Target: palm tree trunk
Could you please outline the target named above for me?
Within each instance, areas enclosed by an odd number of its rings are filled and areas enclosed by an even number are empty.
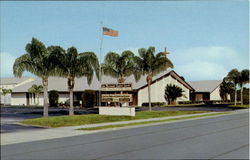
[[[234,104],[236,107],[237,95],[237,90],[235,86],[235,97]]]
[[[68,75],[68,88],[70,96],[69,99],[70,97],[70,102],[69,115],[74,115],[73,100],[73,95],[74,81],[74,77],[70,75]]]
[[[70,104],[69,115],[74,115],[73,101],[73,89],[71,89],[69,90],[70,96]]]
[[[40,93],[36,94],[37,101],[36,105],[39,105],[39,94]]]
[[[149,81],[148,84],[148,93],[149,107],[149,111],[152,111],[151,106],[151,81]]]
[[[3,103],[5,107],[5,100],[6,97],[5,94],[3,99],[4,101]]]
[[[36,96],[35,98],[36,94],[35,93],[33,94],[32,95],[34,99],[34,105],[36,105]]]
[[[241,86],[241,105],[243,105],[243,86]]]
[[[43,83],[44,95],[44,108],[43,115],[44,117],[48,117],[48,77],[44,77],[43,79]]]

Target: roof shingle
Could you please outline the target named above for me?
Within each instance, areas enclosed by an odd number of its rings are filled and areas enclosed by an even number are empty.
[[[195,90],[195,92],[210,92],[210,93],[222,83],[222,80],[203,80],[201,81],[192,81],[188,82]]]

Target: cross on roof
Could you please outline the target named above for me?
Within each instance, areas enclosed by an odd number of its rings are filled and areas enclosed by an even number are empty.
[[[164,50],[165,51],[160,53],[167,58],[167,54],[169,54],[169,51],[168,53],[166,48],[165,46]],[[167,63],[165,66],[165,70],[167,71],[168,67]]]
[[[161,54],[165,56],[170,53],[168,52],[167,51],[166,46],[164,49],[164,52],[160,52],[163,53]]]

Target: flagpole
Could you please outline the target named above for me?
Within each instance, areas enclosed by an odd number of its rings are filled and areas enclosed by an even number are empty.
[[[100,47],[100,51],[99,55],[100,65],[99,73],[100,79],[100,83],[99,98],[99,106],[101,106],[101,88],[102,82],[101,67],[101,63],[102,57],[101,59],[102,52],[103,38],[103,23],[101,20],[101,34]]]

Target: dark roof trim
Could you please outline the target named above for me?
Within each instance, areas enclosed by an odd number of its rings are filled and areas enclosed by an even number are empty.
[[[193,92],[193,94],[202,94],[207,93],[205,94],[210,94],[210,92]]]
[[[195,89],[184,80],[180,78],[180,76],[174,71],[170,71],[173,72],[178,78],[179,79],[175,79],[186,87],[193,91],[195,91]],[[171,73],[171,75],[172,75],[172,74]],[[173,76],[173,78],[174,78],[174,77]]]
[[[195,89],[189,85],[186,81],[182,80],[178,74],[174,71],[173,70],[160,77],[156,79],[151,82],[151,85],[160,80],[170,75],[171,75],[171,77],[175,79],[180,83],[182,84],[189,89],[193,91],[195,91]],[[136,90],[140,91],[139,90],[144,88],[148,86],[147,84],[145,85],[144,85]]]

